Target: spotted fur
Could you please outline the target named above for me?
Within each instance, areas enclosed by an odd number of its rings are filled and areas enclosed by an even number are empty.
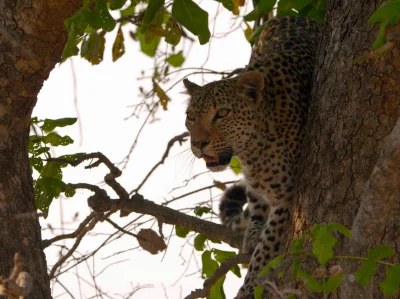
[[[246,184],[236,184],[227,189],[224,193],[221,199],[219,207],[219,215],[222,223],[227,226],[232,228],[232,230],[237,231],[242,231],[246,230],[249,221],[250,215],[249,209],[247,207],[243,212],[243,206],[247,203],[246,188]]]
[[[243,229],[247,225],[243,246],[244,252],[252,252],[252,257],[244,283],[236,298],[252,298],[255,278],[262,268],[280,252],[281,238],[286,231],[290,216],[290,205],[293,198],[293,184],[296,165],[299,157],[311,86],[311,82],[319,33],[318,25],[310,19],[299,17],[279,17],[268,21],[253,50],[249,64],[244,73],[234,78],[213,82],[201,87],[187,80],[183,81],[191,97],[187,111],[186,125],[191,135],[192,151],[197,158],[203,158],[211,171],[219,171],[226,168],[233,154],[240,159],[246,180],[246,194],[243,187],[237,186],[227,190],[220,207],[222,222],[237,230]],[[248,203],[247,212],[241,210],[246,199]],[[235,194],[240,196],[234,199]],[[250,217],[245,217],[246,212]]]

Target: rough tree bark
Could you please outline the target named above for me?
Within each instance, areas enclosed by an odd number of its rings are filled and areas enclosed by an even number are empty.
[[[27,264],[27,271],[34,277],[34,286],[29,298],[51,298],[50,287],[41,237],[40,226],[37,218],[29,215],[34,215],[35,210],[33,198],[32,179],[29,167],[27,148],[29,131],[29,120],[39,92],[49,73],[60,60],[63,47],[66,40],[66,31],[62,22],[80,7],[81,0],[65,1],[30,1],[0,0],[0,274],[7,276],[12,269],[14,252],[20,252],[25,256]]]
[[[367,24],[368,19],[382,1],[329,0],[327,5],[318,57],[304,145],[304,150],[297,183],[298,187],[297,201],[293,216],[294,229],[290,237],[295,237],[310,229],[314,223],[323,223],[338,222],[351,228],[358,212],[374,167],[380,156],[387,139],[400,115],[400,47],[393,47],[385,56],[360,64],[353,63],[354,59],[368,54],[377,35],[377,26],[373,27]],[[392,261],[397,263],[400,255],[400,187],[394,193],[396,200],[389,202],[387,196],[392,195],[383,193],[378,204],[387,205],[385,215],[369,211],[370,217],[377,217],[384,226],[370,232],[370,238],[356,254],[366,256],[368,248],[385,244],[390,246],[395,250],[397,258]],[[370,289],[365,292],[374,298],[382,298],[382,293],[377,289],[377,279],[374,283],[373,294]],[[361,296],[347,296],[342,293],[342,298],[368,298]],[[349,282],[348,274],[345,279],[345,283]]]

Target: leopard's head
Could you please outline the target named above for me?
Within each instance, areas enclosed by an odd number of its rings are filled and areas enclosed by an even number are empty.
[[[220,171],[224,169],[229,165],[231,158],[235,155],[240,157],[247,149],[248,141],[253,138],[258,126],[258,117],[256,111],[261,100],[264,87],[264,79],[261,73],[254,71],[249,71],[238,77],[230,79],[213,82],[203,86],[199,86],[186,79],[183,82],[189,95],[191,96],[187,110],[186,126],[191,136],[191,147],[192,151],[197,158],[204,158],[206,165],[211,171]]]

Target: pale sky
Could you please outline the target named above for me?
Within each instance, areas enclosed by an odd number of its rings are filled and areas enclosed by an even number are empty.
[[[139,43],[131,40],[128,34],[129,25],[124,26],[126,54],[114,64],[111,59],[111,43],[114,39],[115,32],[106,35],[107,45],[103,62],[95,67],[79,57],[73,58],[77,79],[77,92],[83,132],[83,143],[80,147],[78,125],[57,130],[60,135],[69,135],[76,141],[72,146],[54,149],[56,155],[79,152],[102,152],[113,162],[117,163],[125,157],[142,123],[144,118],[124,120],[132,111],[131,105],[139,103],[139,86],[149,86],[150,80],[137,81],[142,70],[152,69],[152,59],[139,52]],[[184,298],[194,289],[202,287],[201,273],[196,271],[201,268],[201,256],[196,252],[192,255],[192,242],[172,236],[169,241],[167,251],[154,256],[139,248],[105,259],[113,254],[138,246],[136,239],[130,236],[124,236],[99,250],[95,258],[95,265],[92,259],[78,267],[78,274],[90,283],[78,282],[75,268],[58,278],[76,298],[123,298],[116,294],[127,294],[134,286],[152,284],[152,288],[140,290],[132,298]],[[180,82],[169,94],[172,101],[165,112],[160,110],[158,114],[160,121],[146,126],[128,165],[118,180],[129,192],[135,188],[149,171],[161,158],[170,139],[186,130],[184,124],[187,95],[180,93],[185,90]],[[165,200],[211,184],[214,179],[224,181],[239,179],[230,169],[218,174],[206,174],[193,181],[185,188],[169,194],[174,187],[183,185],[185,179],[206,170],[204,162],[197,159],[191,167],[192,155],[183,151],[190,146],[186,142],[182,147],[175,145],[164,165],[155,172],[139,192],[148,199],[160,203]],[[53,70],[40,92],[38,102],[33,114],[41,119],[48,118],[75,117],[71,63],[67,61]],[[232,70],[246,65],[250,56],[250,46],[240,29],[222,38],[212,39],[210,56],[205,67],[219,71]],[[79,190],[74,198],[55,200],[50,209],[49,218],[41,221],[44,240],[62,232],[58,229],[52,234],[46,227],[60,228],[60,200],[62,204],[65,233],[75,229],[90,212],[86,202],[89,192]],[[64,172],[64,182],[83,182],[100,184],[106,172],[105,167],[87,170],[82,167],[68,167]],[[87,253],[97,248],[115,229],[106,222],[96,225],[91,236],[86,236],[77,249],[78,253]],[[201,46],[196,42],[182,67],[200,67],[206,59],[209,45]],[[210,198],[210,192],[206,191],[183,199],[169,206],[176,209],[191,207]],[[219,35],[230,30],[233,15],[221,6],[215,33]],[[235,295],[243,279],[237,279],[233,274],[229,274],[225,283],[225,292],[228,299]],[[203,1],[200,6],[209,12],[210,30],[213,30],[213,20],[218,6],[216,1]],[[93,284],[91,272],[99,273],[109,264],[113,264],[97,277],[96,283],[108,296],[100,297],[89,284]],[[49,268],[59,259],[59,248],[52,247],[45,251]],[[139,215],[132,214],[124,218],[114,214],[111,219],[122,227]],[[220,76],[190,76],[191,81],[201,84],[220,78]],[[56,283],[53,290],[53,298],[72,298]],[[213,249],[235,250],[226,245],[212,244]],[[163,232],[166,237],[170,235],[172,226],[164,225]],[[182,72],[169,83],[173,84],[187,73]],[[72,241],[60,242],[55,244],[72,246]],[[214,200],[214,210],[217,211],[219,197]],[[222,192],[213,188],[211,197]],[[72,221],[76,212],[80,213],[77,221]],[[153,220],[142,227],[149,227]]]

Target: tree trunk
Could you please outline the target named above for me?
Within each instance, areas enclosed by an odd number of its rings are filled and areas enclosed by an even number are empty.
[[[15,252],[21,252],[25,258],[27,265],[27,272],[34,278],[34,286],[29,298],[51,298],[50,288],[45,256],[43,251],[39,221],[36,216],[33,198],[32,178],[29,166],[27,147],[29,135],[29,121],[40,90],[49,73],[60,60],[63,47],[67,36],[63,21],[78,9],[81,1],[30,1],[0,0],[0,220],[0,274],[7,277],[13,265],[13,257]]]
[[[294,230],[290,236],[295,237],[310,229],[314,223],[323,223],[338,222],[351,228],[359,210],[365,189],[387,139],[400,115],[400,54],[399,47],[394,47],[383,56],[363,63],[355,64],[354,59],[368,54],[376,37],[378,26],[369,26],[366,21],[380,5],[381,1],[330,0],[327,5],[325,19],[322,29],[322,37],[317,58],[316,70],[303,150],[303,158],[301,162],[297,183],[297,201],[293,216]],[[400,193],[397,189],[396,200],[389,202],[383,193],[380,204],[387,207],[387,215],[374,214],[374,209],[370,213],[372,217],[381,217],[384,225],[372,233],[357,255],[366,256],[367,249],[384,244],[391,246],[395,250],[397,258],[392,261],[397,262],[400,255],[400,226],[398,221],[400,213]],[[374,285],[373,298],[382,298],[383,294],[379,291],[375,280]],[[350,277],[346,274],[344,284]]]

